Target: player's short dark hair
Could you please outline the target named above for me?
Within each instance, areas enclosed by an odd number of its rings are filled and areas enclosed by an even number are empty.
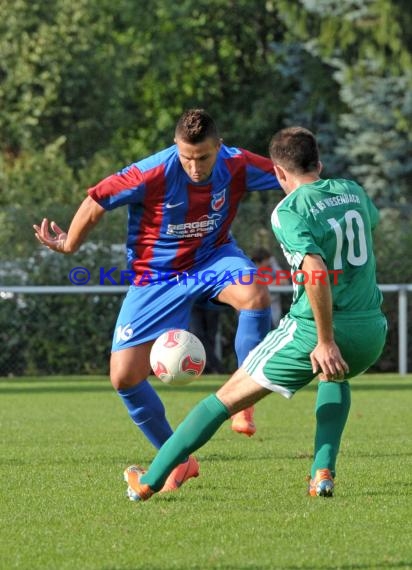
[[[270,142],[269,149],[269,153],[273,162],[293,173],[302,174],[316,170],[319,162],[319,151],[317,142],[313,133],[309,130],[302,127],[295,126],[282,129],[273,136]]]
[[[252,251],[251,256],[251,260],[256,263],[261,263],[263,260],[268,259],[272,256],[269,250],[263,247],[259,247]]]
[[[183,113],[177,123],[175,130],[175,137],[187,143],[194,144],[201,142],[208,138],[219,139],[219,135],[217,127],[212,117],[203,109],[199,108],[200,109],[190,109]]]

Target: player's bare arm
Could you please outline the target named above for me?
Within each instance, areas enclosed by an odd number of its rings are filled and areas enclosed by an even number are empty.
[[[327,268],[321,256],[312,254],[307,254],[303,259],[302,269],[309,277],[305,287],[306,291],[313,313],[317,328],[318,344],[312,352],[310,356],[314,372],[321,372],[320,380],[328,380],[343,379],[345,372],[349,371],[348,366],[342,356],[339,348],[335,342],[333,330],[333,319],[332,296],[329,280],[312,280],[311,275],[320,275],[319,271],[327,275]]]
[[[86,197],[75,214],[70,225],[68,232],[63,231],[54,221],[49,222],[47,218],[43,219],[40,225],[33,225],[35,232],[35,236],[39,242],[54,251],[65,254],[71,254],[77,251],[85,239],[90,230],[99,222],[105,211],[106,210],[90,197]]]

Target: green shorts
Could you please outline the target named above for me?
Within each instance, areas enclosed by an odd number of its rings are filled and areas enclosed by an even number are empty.
[[[291,398],[295,392],[311,382],[317,375],[313,373],[310,355],[317,343],[317,332],[315,322],[311,320],[296,318],[288,315],[280,323],[278,328],[268,333],[264,340],[248,355],[242,366],[255,381],[264,387],[281,394],[287,398]],[[385,343],[387,328],[386,318],[382,313],[374,311],[361,313],[334,316],[334,329],[335,339],[344,359],[348,363],[349,372],[344,379],[352,378],[364,372],[379,358]]]

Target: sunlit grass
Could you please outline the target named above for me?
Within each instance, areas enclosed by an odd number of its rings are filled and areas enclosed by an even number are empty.
[[[256,414],[258,432],[251,440],[231,432],[229,424],[223,426],[211,441],[196,454],[201,463],[201,477],[186,484],[177,494],[158,495],[142,505],[126,501],[122,469],[135,461],[147,466],[155,452],[130,422],[122,404],[106,379],[85,377],[0,380],[0,412],[1,446],[0,569],[76,570],[263,569],[363,569],[412,568],[412,549],[409,530],[412,507],[412,377],[364,376],[353,382],[353,403],[340,454],[334,499],[313,499],[306,496],[305,477],[309,470],[313,436],[315,387],[304,390],[289,402],[275,394],[258,404]],[[224,377],[210,377],[185,388],[171,389],[154,380],[165,404],[173,427],[199,399],[216,389]]]

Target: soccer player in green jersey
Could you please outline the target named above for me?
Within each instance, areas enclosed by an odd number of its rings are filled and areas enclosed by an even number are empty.
[[[161,488],[172,469],[191,453],[206,443],[223,423],[235,413],[254,404],[273,391],[289,398],[315,378],[319,380],[316,408],[316,428],[313,459],[308,491],[311,496],[332,496],[339,446],[350,408],[350,386],[348,380],[368,369],[380,357],[386,338],[386,320],[380,309],[382,297],[376,283],[375,259],[373,251],[372,232],[378,220],[378,212],[362,188],[353,181],[342,179],[320,179],[321,165],[316,139],[310,131],[301,127],[290,127],[280,131],[272,138],[269,149],[276,175],[286,195],[272,213],[273,230],[291,266],[294,295],[289,312],[276,328],[251,352],[242,365],[217,392],[201,401],[189,414],[159,451],[147,472],[135,465],[125,471],[129,499],[146,500]]]

